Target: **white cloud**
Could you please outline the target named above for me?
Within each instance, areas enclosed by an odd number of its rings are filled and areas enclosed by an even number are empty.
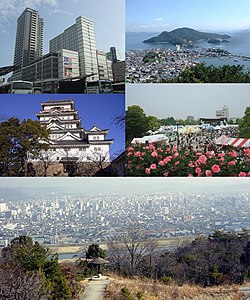
[[[74,15],[74,13],[70,13],[70,12],[59,9],[55,9],[53,10],[48,13],[53,14],[59,14],[70,15]]]
[[[11,19],[16,18],[20,15],[25,8],[28,7],[35,9],[39,9],[37,8],[42,5],[50,7],[54,7],[58,6],[58,1],[60,0],[26,0],[22,1],[18,0],[0,0],[0,29],[3,34],[6,30],[6,28],[11,20]]]
[[[163,20],[163,18],[155,18],[155,21],[160,22],[164,21]]]

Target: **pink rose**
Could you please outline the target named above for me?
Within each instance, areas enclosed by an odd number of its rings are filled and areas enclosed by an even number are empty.
[[[167,177],[169,173],[170,172],[164,172],[163,175],[165,177]]]
[[[177,161],[173,164],[176,165],[180,164],[179,163],[179,161]]]
[[[167,154],[171,152],[170,148],[167,148],[165,152]]]
[[[157,157],[158,155],[157,151],[153,151],[151,154],[152,157]]]
[[[197,160],[202,164],[206,164],[207,158],[205,155],[200,155],[199,159]]]
[[[220,167],[216,164],[214,164],[211,169],[213,169],[211,170],[215,173],[219,173],[220,171]]]
[[[139,157],[141,154],[140,150],[139,152],[138,150],[136,153],[135,151],[134,157]]]
[[[161,161],[160,161],[157,163],[161,166],[163,166],[167,163],[163,160]]]
[[[213,176],[212,171],[210,170],[206,170],[205,173],[207,177],[209,177]]]
[[[202,171],[201,170],[198,166],[195,170],[195,173],[199,175],[200,175]]]
[[[248,175],[244,172],[240,172],[238,175],[238,177],[246,177]]]
[[[209,157],[211,153],[209,152],[211,151],[207,151],[206,154],[207,157]]]
[[[232,150],[232,151],[228,153],[231,157],[237,157],[237,152],[234,150]]]
[[[173,152],[176,152],[177,151],[177,147],[175,145],[172,149]]]
[[[171,162],[171,161],[173,157],[172,156],[168,156],[163,160],[167,163],[167,162]]]
[[[150,174],[150,169],[148,168],[146,168],[145,171],[146,174]]]
[[[244,149],[244,153],[248,156],[250,156],[250,148],[246,148],[248,149]]]
[[[149,144],[148,148],[152,150],[156,149],[155,148],[153,144]]]
[[[151,164],[150,169],[155,170],[157,166],[155,165],[157,164]]]
[[[132,153],[134,152],[128,152],[127,155],[128,157],[134,154]]]
[[[127,149],[128,153],[130,151],[134,151],[134,148],[132,147],[128,147]]]
[[[235,165],[235,161],[233,160],[227,163],[229,164],[227,165],[231,166]]]
[[[194,164],[191,162],[187,165],[192,168],[194,167]]]
[[[175,152],[173,156],[175,159],[178,155],[179,157],[179,153],[177,152]]]

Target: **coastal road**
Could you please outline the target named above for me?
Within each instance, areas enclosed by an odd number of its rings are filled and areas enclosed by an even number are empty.
[[[81,300],[102,300],[103,298],[104,292],[106,288],[110,281],[108,279],[104,279],[104,280],[89,281],[85,290],[80,299]]]

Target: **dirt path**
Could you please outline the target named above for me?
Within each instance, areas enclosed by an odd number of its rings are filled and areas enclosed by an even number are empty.
[[[243,300],[249,300],[250,298],[250,285],[245,285],[247,286],[243,286],[239,288],[240,290],[240,291],[244,293],[244,297]]]
[[[79,299],[84,300],[101,300],[103,299],[103,295],[107,285],[108,285],[110,281],[107,279],[103,280],[89,281],[85,290],[81,298]]]

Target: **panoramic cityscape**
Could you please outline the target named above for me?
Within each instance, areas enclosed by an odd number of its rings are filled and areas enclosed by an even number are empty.
[[[40,183],[34,179],[26,179],[27,182],[11,178],[2,180],[0,187],[1,200],[0,205],[0,238],[2,246],[7,244],[11,239],[20,235],[28,235],[42,243],[63,245],[101,243],[105,243],[117,239],[117,234],[126,231],[130,224],[139,224],[148,238],[166,239],[171,237],[209,235],[215,230],[238,232],[244,229],[250,229],[249,215],[250,209],[248,182],[237,179],[219,179],[207,181],[202,181],[183,179],[173,179],[170,184],[167,180],[147,180],[140,178],[133,180],[135,187],[133,191],[130,190],[131,179],[120,180],[116,179],[104,180],[99,184],[99,179],[87,180],[81,180],[83,186],[75,189],[80,180],[70,181],[66,191],[63,185],[68,182],[63,179],[49,181],[44,180]],[[107,191],[103,189],[103,184],[107,185]],[[17,182],[14,189],[10,185]],[[28,184],[34,187],[29,189]],[[91,187],[96,186],[95,191]],[[182,188],[176,189],[177,185]]]

